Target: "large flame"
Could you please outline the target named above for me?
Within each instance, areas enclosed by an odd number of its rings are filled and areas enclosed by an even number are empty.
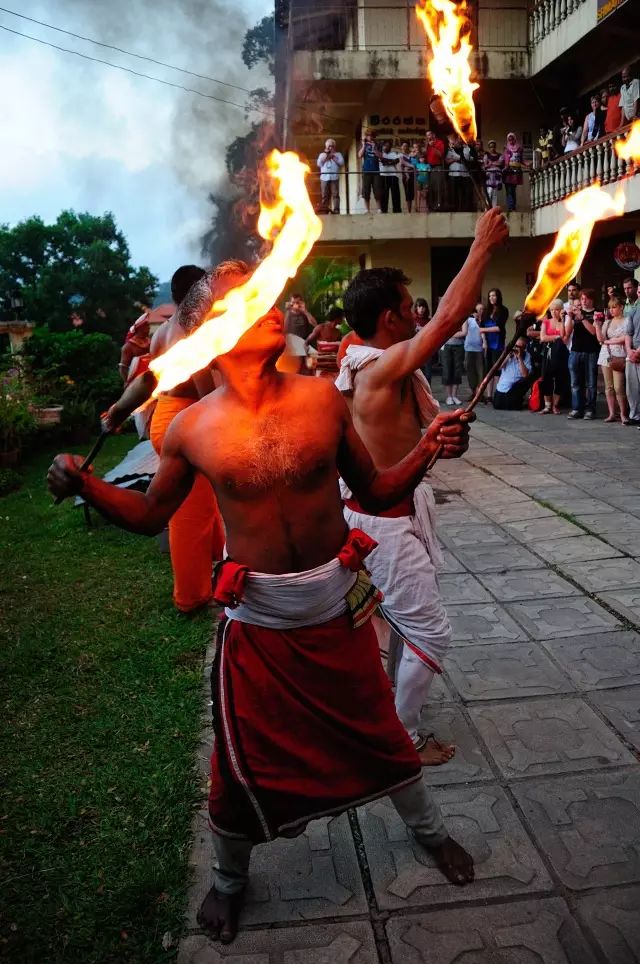
[[[322,224],[313,209],[305,184],[305,175],[309,170],[296,153],[273,150],[266,159],[266,169],[276,200],[270,204],[262,202],[258,226],[259,233],[264,239],[273,241],[273,248],[244,284],[229,291],[223,299],[212,304],[211,316],[192,335],[178,342],[165,353],[152,361],[150,367],[158,381],[154,395],[180,384],[205,367],[216,356],[230,351],[244,333],[273,307],[288,280],[293,277],[321,234]]]
[[[625,139],[620,141],[616,142],[615,147],[616,152],[620,158],[626,161],[633,161],[640,164],[640,120],[635,120],[629,133]]]
[[[469,40],[470,24],[466,0],[456,3],[451,0],[417,0],[416,13],[428,37],[433,55],[428,66],[429,77],[434,93],[440,96],[445,110],[455,129],[466,143],[477,137],[477,131],[473,93],[479,85],[471,81],[471,67],[469,61],[472,50]]]
[[[559,230],[552,250],[544,256],[540,264],[536,281],[525,302],[525,310],[540,318],[545,314],[551,303],[568,282],[575,276],[581,265],[587,250],[595,222],[623,215],[625,200],[624,190],[619,189],[614,198],[595,184],[569,197],[565,202],[566,209],[573,215]]]

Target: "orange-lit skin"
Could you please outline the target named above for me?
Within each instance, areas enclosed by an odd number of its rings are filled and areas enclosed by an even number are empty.
[[[631,130],[625,139],[616,143],[615,148],[618,157],[626,161],[631,161],[635,163],[640,163],[640,120],[635,120]]]
[[[565,206],[572,216],[559,230],[552,250],[545,255],[540,264],[536,281],[525,302],[525,310],[540,318],[544,316],[550,304],[570,280],[574,278],[581,265],[587,250],[595,222],[622,215],[624,211],[624,192],[620,189],[613,198],[596,184],[577,193],[565,201]]]
[[[262,202],[258,228],[261,237],[274,242],[271,251],[244,283],[232,289],[219,301],[212,305],[210,318],[192,334],[152,361],[150,367],[158,381],[154,395],[167,391],[186,380],[209,364],[212,359],[231,350],[243,334],[271,310],[289,279],[293,278],[321,234],[322,224],[313,209],[305,184],[305,175],[310,170],[295,153],[273,150],[266,159],[267,174],[275,195],[275,201],[270,204]]]
[[[434,93],[440,96],[445,110],[455,129],[466,143],[477,138],[477,131],[473,93],[479,85],[471,81],[470,57],[472,49],[469,39],[470,23],[465,0],[456,3],[451,0],[420,0],[416,6],[416,14],[427,35],[433,56],[428,65],[429,77]]]

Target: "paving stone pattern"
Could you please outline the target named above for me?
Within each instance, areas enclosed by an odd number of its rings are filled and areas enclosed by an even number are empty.
[[[255,847],[238,941],[224,948],[198,930],[195,914],[209,887],[214,856],[205,807],[194,816],[193,881],[178,962],[184,964],[525,964],[640,964],[640,446],[629,444],[629,430],[613,425],[538,419],[529,413],[483,411],[473,427],[471,448],[463,460],[438,462],[433,473],[445,562],[439,581],[453,630],[453,642],[421,717],[422,731],[456,744],[456,754],[448,765],[425,769],[424,778],[439,803],[449,831],[475,857],[476,881],[462,889],[446,883],[429,854],[412,838],[388,798],[372,802],[350,814],[313,822],[300,837]],[[212,728],[206,727],[197,755],[204,792]]]

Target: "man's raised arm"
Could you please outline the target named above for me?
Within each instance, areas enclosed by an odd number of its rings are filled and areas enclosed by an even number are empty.
[[[123,489],[96,478],[89,472],[80,472],[81,457],[66,454],[56,456],[48,472],[47,479],[49,489],[54,496],[62,498],[79,495],[110,521],[123,528],[139,534],[154,535],[162,531],[191,490],[194,474],[193,469],[179,452],[180,430],[178,416],[167,433],[163,446],[159,467],[146,493]]]
[[[499,208],[491,208],[478,219],[475,238],[463,267],[451,283],[441,299],[433,319],[412,338],[387,348],[375,364],[374,379],[386,383],[402,379],[424,365],[459,329],[461,320],[466,318],[473,312],[486,270],[493,252],[507,241],[509,232],[507,220]]]

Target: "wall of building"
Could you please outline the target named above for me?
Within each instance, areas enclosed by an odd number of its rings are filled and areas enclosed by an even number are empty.
[[[530,59],[530,68],[532,77],[555,60],[561,57],[568,49],[579,41],[584,35],[597,26],[597,10],[598,0],[584,0],[568,17],[559,23],[538,43],[531,48]]]

